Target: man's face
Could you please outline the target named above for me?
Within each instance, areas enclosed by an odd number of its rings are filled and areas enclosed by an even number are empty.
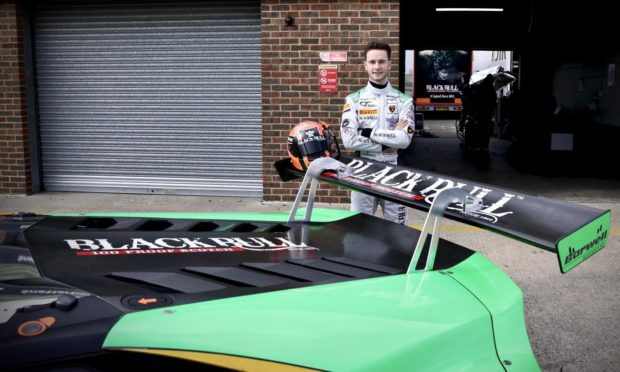
[[[391,62],[388,60],[387,51],[375,49],[370,49],[367,54],[364,63],[365,68],[369,76],[369,80],[377,84],[383,85],[387,83],[388,79],[388,73],[391,67]]]

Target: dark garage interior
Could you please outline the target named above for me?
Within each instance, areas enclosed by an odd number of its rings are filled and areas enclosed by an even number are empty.
[[[620,92],[615,76],[616,65],[620,62],[620,49],[615,39],[613,14],[599,0],[574,6],[557,1],[543,2],[487,1],[435,1],[424,4],[401,2],[401,49],[450,49],[511,50],[513,54],[514,91],[518,91],[510,123],[512,129],[509,138],[493,138],[489,150],[489,157],[469,156],[455,149],[456,141],[438,141],[438,138],[419,138],[405,158],[413,166],[452,174],[466,178],[481,177],[491,183],[502,184],[506,182],[491,175],[498,165],[516,172],[549,178],[570,177],[616,180],[620,178],[614,152],[615,145],[620,138]],[[440,12],[436,9],[447,7],[478,7],[501,8],[502,12]],[[555,149],[551,138],[559,134],[569,134],[572,141],[569,148]],[[454,121],[456,116],[430,112],[425,114],[425,121],[430,124],[437,119]],[[440,150],[441,142],[450,148]]]

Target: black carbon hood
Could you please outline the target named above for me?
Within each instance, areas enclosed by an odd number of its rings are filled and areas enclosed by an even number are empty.
[[[286,223],[251,221],[121,218],[97,217],[46,217],[25,231],[25,237],[37,266],[43,276],[110,300],[125,311],[213,299],[328,283],[369,278],[403,273],[408,266],[415,243],[419,235],[419,231],[374,217],[358,214],[348,218],[328,223]],[[447,241],[440,241],[435,269],[450,267],[468,257],[472,251]]]

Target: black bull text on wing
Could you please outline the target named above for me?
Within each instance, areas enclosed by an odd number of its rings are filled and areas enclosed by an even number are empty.
[[[457,188],[467,190],[469,194],[482,200],[483,204],[472,216],[493,223],[506,216],[515,213],[510,207],[512,200],[524,200],[526,196],[503,190],[495,190],[487,186],[483,186],[466,183],[461,180],[456,180],[441,176],[437,176],[411,169],[398,167],[383,163],[374,163],[364,159],[354,158],[346,165],[353,169],[353,176],[340,178],[340,181],[357,186],[368,188],[403,199],[411,200],[426,203],[429,207],[438,193],[449,188]],[[448,208],[457,212],[462,210],[462,205],[455,205]]]

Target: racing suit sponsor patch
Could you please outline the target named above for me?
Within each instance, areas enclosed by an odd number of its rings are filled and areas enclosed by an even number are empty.
[[[385,119],[388,124],[388,128],[390,129],[393,129],[399,120],[399,115],[396,113],[393,114],[387,113]]]
[[[396,138],[396,135],[393,133],[376,133],[375,132],[374,137],[394,138]]]
[[[375,120],[378,116],[378,109],[376,108],[365,108],[367,109],[362,109],[358,110],[358,114],[360,119],[367,120]]]
[[[369,109],[360,109],[358,112],[359,115],[368,116],[373,115],[371,116],[375,116],[378,114],[378,110],[375,108],[371,108]]]
[[[351,107],[352,106],[348,103],[345,103],[345,104],[342,111],[345,112],[346,112],[350,111]]]

